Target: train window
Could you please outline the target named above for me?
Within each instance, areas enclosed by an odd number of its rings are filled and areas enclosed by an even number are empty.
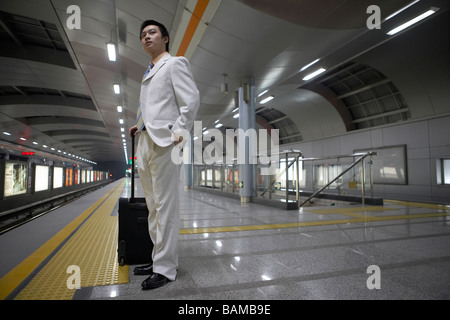
[[[47,190],[49,189],[49,166],[37,165],[35,167],[35,192]]]
[[[27,191],[28,167],[27,163],[13,162],[7,161],[5,165],[4,186],[4,196],[6,197],[26,193]]]
[[[63,187],[63,168],[61,167],[54,167],[53,170],[53,189],[59,188]]]

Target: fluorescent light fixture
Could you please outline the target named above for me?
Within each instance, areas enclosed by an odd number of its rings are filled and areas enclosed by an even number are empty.
[[[223,126],[223,124],[219,123],[215,126],[215,128],[219,128]]]
[[[43,145],[44,148],[48,148],[48,146],[47,145]]]
[[[11,136],[11,133],[7,132],[3,132],[4,135]]]
[[[124,124],[124,120],[123,119],[119,119],[119,123],[122,124]]]
[[[239,114],[236,114],[232,117],[236,119],[237,118],[239,118]]]
[[[267,93],[269,91],[267,90],[264,91],[257,96],[260,97]]]
[[[34,145],[38,145],[38,142],[33,142]]]
[[[228,84],[226,83],[222,83],[221,86],[221,93],[226,94],[228,94],[229,93],[228,88]]]
[[[116,55],[116,48],[115,43],[110,43],[112,42],[108,43],[107,44],[108,57],[110,61],[116,61],[117,56]]]
[[[114,93],[118,95],[119,93],[120,95],[120,86],[119,84],[115,84],[113,85],[114,91]]]
[[[123,107],[121,106],[117,106],[117,111],[120,113],[124,112],[123,111]]]
[[[28,139],[21,137],[20,140],[25,141]]]
[[[307,81],[321,74],[327,70],[323,68],[321,68],[303,78],[303,81]]]
[[[307,69],[313,65],[320,61],[320,59],[316,59],[316,60],[312,62],[300,69],[300,73],[301,72]]]
[[[216,120],[215,123],[215,124],[219,123],[220,120]]]
[[[125,132],[125,130],[122,126],[121,128],[121,132]]]
[[[267,98],[262,100],[260,103],[260,104],[264,104],[274,99],[274,96],[271,96]]]
[[[386,18],[385,19],[384,21],[386,21],[390,19],[407,9],[415,4],[421,0],[416,0],[412,2],[406,6],[395,12]]]
[[[439,8],[436,8],[432,7],[431,9],[418,16],[399,26],[393,29],[386,34],[388,35],[393,35],[415,24],[433,14],[439,10]]]
[[[239,109],[240,108],[236,108],[232,111],[233,113],[238,111]]]

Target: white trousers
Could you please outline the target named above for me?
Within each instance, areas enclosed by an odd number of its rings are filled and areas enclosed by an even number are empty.
[[[171,152],[174,146],[165,147],[161,147],[155,144],[145,130],[140,133],[137,154],[137,164],[140,181],[142,185],[149,213],[148,219],[149,233],[154,246],[152,254],[153,264],[153,272],[163,275],[174,282],[177,274],[178,260],[178,255],[177,250],[178,246],[179,226],[179,199],[178,195],[179,173],[179,166],[174,164],[171,159]]]

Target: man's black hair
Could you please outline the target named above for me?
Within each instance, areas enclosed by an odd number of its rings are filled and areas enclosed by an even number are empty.
[[[162,24],[154,20],[145,20],[141,25],[140,30],[139,37],[141,37],[142,32],[144,28],[150,25],[154,25],[158,27],[162,35],[162,38],[167,37],[168,37],[169,41],[166,44],[166,51],[169,52],[170,35],[166,27]]]

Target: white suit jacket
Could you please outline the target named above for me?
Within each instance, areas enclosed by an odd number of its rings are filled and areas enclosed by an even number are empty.
[[[140,98],[142,115],[146,130],[154,142],[161,147],[166,147],[172,144],[175,140],[172,132],[178,133],[180,129],[191,130],[194,121],[200,104],[199,92],[191,72],[189,61],[183,57],[172,57],[169,53],[163,56],[143,79],[141,86]],[[169,126],[173,126],[171,132]]]

